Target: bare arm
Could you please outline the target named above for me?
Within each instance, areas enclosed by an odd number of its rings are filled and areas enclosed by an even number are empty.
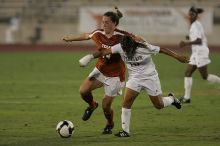
[[[111,49],[100,49],[100,50],[95,52],[92,54],[94,58],[96,58],[107,55],[112,54],[112,53]]]
[[[202,43],[202,42],[201,38],[197,38],[196,40],[192,41],[181,41],[179,44],[180,47],[182,47],[194,45],[201,45]]]
[[[180,55],[173,51],[169,49],[165,48],[160,48],[160,53],[162,53],[172,57],[183,63],[188,63],[189,61],[187,57]]]
[[[64,36],[62,39],[67,42],[78,41],[89,40],[90,39],[89,35],[91,34],[89,33],[85,33],[80,35],[75,36],[71,35],[67,36]]]
[[[131,37],[137,42],[142,43],[147,41],[142,37],[143,36],[131,34]]]

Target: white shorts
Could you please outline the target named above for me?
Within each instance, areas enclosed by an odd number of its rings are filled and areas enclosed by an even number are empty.
[[[190,58],[189,64],[191,65],[195,65],[199,68],[208,64],[211,62],[209,58],[209,56],[207,52],[201,52],[203,51],[199,52],[199,54],[195,53],[192,54]]]
[[[125,82],[121,82],[119,77],[107,77],[105,76],[95,67],[93,71],[90,73],[88,77],[90,78],[94,78],[102,83],[103,83],[104,88],[105,92],[105,95],[112,97],[119,96],[117,95],[122,95],[122,89],[124,88],[125,84]]]
[[[129,79],[126,83],[126,87],[135,91],[140,92],[141,90],[145,90],[148,94],[149,95],[153,96],[157,96],[161,94],[162,94],[160,81],[158,76],[156,75],[157,76],[153,76],[147,79],[143,79],[133,78]]]

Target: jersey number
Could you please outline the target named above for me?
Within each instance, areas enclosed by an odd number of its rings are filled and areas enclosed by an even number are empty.
[[[102,57],[105,59],[110,59],[111,55],[112,54],[109,54]]]
[[[141,64],[137,63],[130,63],[131,67],[135,66],[139,66]]]

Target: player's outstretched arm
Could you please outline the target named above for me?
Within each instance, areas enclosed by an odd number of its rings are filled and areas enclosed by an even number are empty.
[[[194,45],[198,45],[202,44],[202,40],[199,38],[195,39],[197,40],[191,41],[180,41],[179,46],[182,47]]]
[[[90,33],[86,33],[79,35],[76,36],[70,35],[65,36],[61,39],[67,42],[78,41],[89,40],[90,39],[89,34]]]
[[[179,54],[169,49],[165,48],[160,47],[162,48],[160,48],[160,53],[162,53],[172,57],[183,63],[188,63],[189,61],[187,57]]]
[[[143,43],[147,41],[142,37],[143,36],[131,34],[131,36],[136,42]]]
[[[107,55],[112,53],[111,50],[112,49],[100,49],[100,50],[95,52],[92,54],[88,54],[80,59],[79,61],[80,67],[84,67],[88,65],[88,63],[92,61],[93,59]]]

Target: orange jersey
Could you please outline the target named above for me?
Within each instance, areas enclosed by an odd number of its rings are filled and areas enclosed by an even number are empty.
[[[96,64],[96,66],[101,73],[108,77],[120,77],[121,82],[122,81],[125,81],[125,65],[122,59],[121,58],[120,54],[110,54],[112,55],[108,55],[98,58],[98,60]],[[129,33],[121,30],[116,29],[114,32],[113,36],[111,38],[107,38],[103,29],[99,29],[97,30],[96,30],[89,35],[92,40],[96,43],[97,49],[101,49],[99,48],[106,49],[110,49],[112,45],[113,46],[119,43],[124,35],[129,35]]]

